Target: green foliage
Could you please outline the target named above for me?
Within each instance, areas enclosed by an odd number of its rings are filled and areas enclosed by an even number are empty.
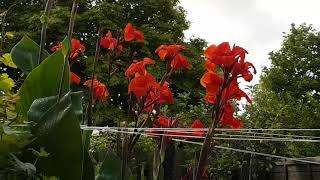
[[[63,60],[63,55],[61,51],[57,51],[44,60],[43,62],[28,75],[20,89],[19,92],[21,99],[18,105],[19,110],[22,116],[26,116],[29,109],[31,105],[35,99],[58,95],[59,83],[63,66],[64,58]],[[69,67],[67,67],[63,81],[62,92],[66,94],[69,90]]]
[[[119,180],[122,178],[121,171],[121,161],[115,154],[111,153],[107,153],[107,154],[105,157],[105,159],[100,168],[99,173],[96,177],[96,180]],[[126,175],[127,175],[126,179],[131,180],[133,179],[130,168],[129,170],[128,168],[127,171]]]
[[[319,93],[320,87],[320,83],[318,67],[320,66],[319,52],[320,33],[311,27],[304,24],[297,26],[293,24],[289,33],[285,34],[281,49],[270,53],[270,57],[272,64],[270,68],[265,68],[259,84],[253,87],[251,91],[254,96],[254,104],[246,108],[246,112],[241,116],[244,121],[247,128],[320,128],[319,124],[317,120],[320,112],[320,98]],[[243,148],[248,147],[253,150],[260,152],[297,157],[316,156],[319,154],[319,145],[315,143],[295,142],[289,142],[285,143],[277,142],[245,142]],[[270,161],[264,158],[253,160],[258,165],[254,168],[261,170],[270,169]],[[299,132],[298,135],[306,135],[319,136],[320,134],[316,132]],[[258,163],[263,161],[263,164]]]
[[[52,101],[48,100],[48,98],[43,98],[35,100],[30,109],[31,109],[28,113],[29,120],[37,123],[32,133],[38,137],[30,146],[34,149],[44,147],[51,154],[47,159],[38,159],[37,168],[46,175],[53,175],[63,179],[81,179],[82,174],[83,154],[83,149],[81,136],[79,122],[72,108],[72,102],[69,92],[57,103],[57,98]],[[41,107],[49,107],[46,112],[41,112]],[[56,139],[60,139],[60,142],[64,145],[57,145],[55,142]],[[40,112],[35,112],[36,110],[40,110]]]
[[[11,54],[7,53],[5,54],[3,54],[1,58],[0,56],[0,61],[5,65],[9,67],[16,68],[18,67],[13,63],[12,57],[11,59]]]
[[[18,43],[12,48],[11,53],[12,58],[14,63],[25,73],[27,74],[33,70],[34,68],[38,66],[39,50],[40,48],[38,44],[33,41],[33,40],[26,36],[24,36],[19,43]],[[44,58],[48,57],[49,55],[45,50],[43,53],[44,55],[43,59]]]
[[[8,74],[4,73],[0,75],[0,91],[3,91],[4,93],[8,93],[15,85],[14,81],[10,78],[9,78]]]

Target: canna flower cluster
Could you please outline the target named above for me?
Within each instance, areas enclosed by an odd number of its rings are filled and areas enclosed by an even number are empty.
[[[79,42],[81,41],[73,38],[72,37],[71,44],[71,48],[69,57],[69,61],[74,61],[78,58],[79,54],[83,54],[84,53],[86,48],[84,48],[86,47]],[[52,51],[50,52],[54,52],[62,48],[62,42],[59,42],[56,46],[52,46],[50,50]]]
[[[145,58],[140,61],[135,60],[128,68],[125,73],[126,77],[130,78],[130,82],[128,86],[128,92],[134,94],[138,102],[143,103],[143,112],[149,112],[153,110],[155,106],[161,105],[165,103],[172,103],[174,100],[171,90],[169,86],[169,82],[167,82],[167,78],[175,71],[182,68],[191,69],[191,66],[185,57],[179,52],[181,49],[186,50],[185,46],[177,45],[160,45],[155,52],[159,55],[160,59],[167,62],[168,67],[167,72],[163,77],[167,77],[158,82],[154,76],[147,72],[146,66],[155,64],[155,61],[149,58]]]
[[[108,31],[108,32],[105,37],[102,38],[100,42],[100,44],[103,48],[113,51],[116,49],[120,51],[122,51],[122,46],[117,39],[112,37],[112,35],[111,31]]]
[[[124,36],[124,40],[128,42],[132,41],[136,39],[139,42],[144,42],[144,37],[141,31],[135,29],[131,23],[128,23],[125,28],[124,30],[125,32]]]
[[[101,102],[105,102],[108,96],[109,96],[109,92],[105,85],[97,80],[97,79],[92,80],[94,81],[90,80],[85,81],[84,85],[88,87],[89,88],[93,88],[94,99],[95,101],[100,100]]]
[[[256,70],[252,63],[246,61],[245,57],[248,52],[241,47],[235,45],[232,49],[228,42],[224,42],[217,46],[213,45],[209,46],[205,51],[204,54],[206,58],[205,64],[207,71],[202,77],[200,81],[201,85],[206,88],[206,93],[205,100],[209,103],[214,105],[218,108],[216,110],[217,115],[216,118],[219,122],[221,127],[229,126],[231,128],[239,128],[243,127],[243,123],[237,118],[233,115],[235,110],[234,108],[233,101],[235,100],[239,101],[243,96],[250,104],[252,101],[245,92],[240,89],[238,83],[238,79],[242,78],[246,81],[251,81],[253,77],[253,72],[255,75]]]
[[[159,55],[160,59],[164,61],[165,60],[170,64],[171,68],[175,71],[181,68],[185,68],[189,70],[192,68],[191,64],[188,62],[186,57],[179,53],[181,49],[182,50],[187,50],[187,48],[181,45],[162,45],[158,47],[155,52]]]
[[[172,93],[169,87],[169,83],[165,82],[161,84],[146,70],[146,66],[151,64],[155,64],[155,61],[149,58],[144,58],[143,60],[134,62],[131,64],[125,73],[125,76],[131,78],[131,80],[128,86],[128,92],[134,94],[138,102],[144,102],[143,112],[149,112],[153,110],[153,108],[156,104],[171,103],[174,101]]]
[[[122,44],[124,39],[125,42],[130,42],[136,40],[143,43],[144,39],[143,33],[140,31],[135,29],[131,23],[128,23],[125,28],[123,37],[115,38],[112,35],[111,31],[108,31],[104,37],[100,41],[100,45],[104,48],[112,52],[121,53],[123,48]],[[71,66],[76,61],[80,54],[84,54],[86,47],[78,40],[72,37],[71,44],[71,48],[69,58],[69,62]],[[94,78],[93,83],[94,101],[100,100],[101,102],[105,102],[107,97],[110,95],[105,85]],[[73,72],[70,72],[70,83],[73,84],[80,85],[81,79],[78,75]],[[52,46],[50,50],[54,52],[62,48],[62,42],[59,42],[56,46]],[[91,88],[92,80],[88,80],[83,84],[89,88]],[[163,102],[163,99],[159,98],[161,99],[157,100]],[[141,65],[137,65],[138,68]],[[125,76],[130,76],[129,74]]]
[[[70,54],[68,59],[71,66],[75,61],[76,61],[79,55],[84,53],[86,48],[85,47],[83,44],[81,44],[80,40],[78,40],[74,38],[72,38],[71,43],[71,47]],[[71,84],[75,84],[79,85],[81,80],[81,78],[76,74],[72,72],[70,72],[70,82]],[[51,52],[54,52],[62,48],[62,42],[60,42],[55,46],[53,46],[50,48]]]

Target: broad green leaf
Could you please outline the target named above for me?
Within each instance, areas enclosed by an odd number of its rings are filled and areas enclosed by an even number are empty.
[[[99,174],[96,178],[96,180],[121,180],[121,161],[116,155],[112,153],[108,153],[106,156],[104,161],[100,169]]]
[[[82,179],[83,163],[84,159],[83,154],[83,147],[80,126],[76,115],[72,107],[72,102],[70,93],[66,93],[57,103],[57,97],[48,97],[35,100],[32,104],[28,113],[28,119],[36,123],[36,125],[32,130],[34,135],[36,135],[37,139],[29,145],[30,148],[37,149],[44,147],[50,155],[46,158],[40,158],[35,166],[47,176],[55,176],[61,179]],[[48,109],[38,108],[42,106]]]
[[[69,51],[70,51],[71,46],[71,42],[69,41],[68,37],[65,37],[63,41],[62,42],[62,52],[64,56],[65,59],[66,57],[67,56]]]
[[[66,98],[71,98],[72,105],[71,103],[71,105],[72,109],[77,116],[77,117],[81,117],[83,112],[82,111],[82,92],[80,91],[78,92],[69,92],[62,97],[60,101],[61,102],[59,105],[59,110],[55,107],[59,104],[57,104],[57,96],[53,96],[37,99],[33,102],[29,110],[28,111],[28,120],[31,121],[38,123],[42,123],[40,122],[46,119],[43,118],[48,118],[44,115],[48,112],[53,111],[58,111],[63,108],[70,108],[68,104],[62,104],[62,102],[68,102],[63,100]],[[57,114],[58,118],[56,119],[58,120],[61,118],[59,117],[64,115],[63,112],[64,114],[63,110],[61,114]],[[54,119],[52,122],[56,121]],[[46,131],[46,130],[47,129],[43,130]]]
[[[87,131],[82,131],[82,139],[84,150],[84,156],[83,171],[82,180],[94,180],[95,178],[94,166],[92,160],[92,159],[88,151],[90,143],[90,139],[92,132],[91,130]]]
[[[17,66],[13,63],[12,59],[11,54],[7,53],[5,54],[3,54],[1,58],[0,56],[0,61],[5,64],[5,65],[13,68],[17,68]]]
[[[26,116],[29,109],[34,100],[45,97],[54,96],[58,94],[59,87],[59,83],[64,62],[63,56],[61,50],[58,50],[47,58],[27,76],[19,91],[20,98],[21,98],[17,105],[19,111],[22,116]],[[64,94],[68,92],[70,88],[69,81],[69,66],[67,62],[67,66],[64,77],[62,93]],[[47,108],[49,107],[44,107]]]
[[[0,75],[0,91],[6,92],[5,93],[10,91],[15,85],[14,81],[10,78],[9,78],[8,74],[4,73]]]
[[[83,111],[83,107],[82,103],[83,93],[82,91],[77,91],[79,92],[71,92],[72,107],[75,113],[80,121],[82,120]]]
[[[27,74],[33,70],[34,68],[38,66],[39,51],[40,49],[39,45],[33,41],[33,40],[26,36],[25,36],[12,48],[11,53],[12,59],[15,65],[19,68],[25,73]],[[44,49],[43,55],[43,59],[44,59],[50,55]]]
[[[83,169],[82,180],[94,180],[95,178],[94,166],[90,155],[87,150],[84,150],[84,156]]]

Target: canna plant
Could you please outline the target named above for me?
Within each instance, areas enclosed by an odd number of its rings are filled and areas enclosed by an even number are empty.
[[[191,70],[192,66],[183,54],[188,48],[176,44],[159,46],[154,52],[165,65],[165,70],[162,76],[158,79],[148,71],[148,67],[156,64],[156,61],[148,57],[136,60],[135,56],[136,52],[129,47],[134,43],[145,43],[145,38],[142,32],[138,30],[129,22],[123,30],[113,31],[109,29],[98,28],[96,49],[92,65],[92,74],[86,79],[69,70],[86,51],[86,47],[77,39],[73,37],[73,28],[79,0],[74,0],[71,13],[68,33],[65,39],[50,48],[51,54],[44,50],[44,46],[46,35],[46,21],[43,21],[40,46],[28,37],[24,37],[11,51],[12,62],[27,75],[17,94],[20,98],[16,108],[17,114],[26,121],[30,122],[31,133],[34,138],[25,148],[31,149],[44,149],[49,153],[45,158],[35,159],[28,155],[28,151],[22,153],[21,157],[31,162],[35,161],[34,165],[39,176],[55,176],[61,179],[94,179],[94,168],[92,159],[88,151],[90,141],[91,131],[80,131],[80,124],[85,122],[89,126],[96,125],[93,117],[94,109],[99,103],[105,104],[112,92],[107,88],[111,86],[110,79],[116,74],[120,74],[128,79],[127,109],[127,119],[121,126],[139,128],[174,128],[181,127],[180,119],[173,116],[165,116],[162,112],[163,105],[173,103],[174,97],[170,87],[172,75],[182,69]],[[211,45],[204,52],[206,59],[205,64],[207,71],[201,78],[200,83],[206,90],[205,101],[213,106],[210,128],[206,135],[205,131],[182,132],[160,131],[156,129],[148,131],[147,135],[154,137],[157,145],[154,154],[153,180],[159,179],[161,166],[166,155],[166,150],[175,137],[190,140],[196,137],[206,137],[200,155],[195,173],[186,175],[185,178],[204,179],[208,177],[207,169],[209,160],[214,156],[215,146],[220,143],[212,138],[215,134],[215,128],[222,127],[239,128],[243,126],[242,122],[234,116],[235,106],[233,101],[239,101],[243,96],[251,104],[251,99],[239,87],[239,79],[251,81],[255,72],[254,66],[245,60],[247,51],[238,46],[230,47],[229,43],[225,42],[217,46]],[[140,133],[127,134],[124,129],[122,136],[121,153],[117,152],[119,157],[110,156],[102,164],[96,179],[133,179],[128,165],[133,149],[140,137]],[[108,80],[96,77],[96,68],[98,61],[102,59],[100,48],[105,49],[108,66],[106,70]],[[82,107],[83,92],[72,92],[71,84],[84,89],[88,88],[88,101],[85,108]],[[121,65],[114,64],[114,62],[123,57],[128,57],[131,61]],[[47,18],[53,2],[48,0],[43,19]],[[199,119],[192,123],[191,128],[201,128],[205,127]],[[54,142],[58,139],[62,141],[58,146]],[[115,162],[115,167],[110,167],[110,162]],[[6,76],[2,74],[3,79],[9,82]],[[117,137],[118,143],[120,147],[121,138]],[[129,123],[131,119],[134,123]]]
[[[248,52],[241,47],[235,46],[231,48],[228,42],[224,42],[217,46],[213,45],[209,46],[205,51],[204,54],[206,58],[205,64],[207,71],[202,77],[200,81],[202,86],[206,88],[206,94],[205,98],[208,103],[214,105],[212,112],[211,119],[212,119],[210,127],[201,150],[196,171],[196,175],[197,179],[203,179],[208,177],[207,172],[208,161],[215,154],[215,146],[220,143],[216,140],[211,139],[215,134],[215,128],[219,127],[242,128],[243,124],[239,119],[234,116],[235,106],[233,101],[239,101],[243,96],[250,104],[252,101],[244,91],[239,88],[239,79],[242,79],[246,81],[251,81],[256,71],[252,63],[246,61],[245,57]],[[249,71],[253,68],[253,72]]]

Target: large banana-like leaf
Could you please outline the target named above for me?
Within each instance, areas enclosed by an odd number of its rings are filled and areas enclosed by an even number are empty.
[[[26,116],[29,109],[34,100],[41,98],[47,97],[54,96],[58,94],[60,78],[61,78],[61,73],[63,69],[64,59],[60,49],[53,54],[48,57],[38,66],[32,70],[26,78],[19,91],[20,100],[17,105],[18,111],[22,116]],[[69,66],[67,62],[67,67],[65,73],[63,82],[62,91],[64,94],[68,92],[70,88],[69,81]]]
[[[34,68],[38,66],[38,61],[40,48],[38,44],[28,37],[26,36],[25,36],[12,48],[11,53],[12,59],[15,65],[19,68],[25,73],[27,74],[33,70]],[[43,53],[43,57],[44,59],[49,56],[48,52],[44,50]]]
[[[40,158],[37,163],[36,166],[39,171],[47,176],[55,176],[63,180],[64,179],[82,179],[84,156],[81,132],[78,119],[73,108],[71,93],[67,93],[57,103],[57,97],[48,97],[35,100],[32,104],[28,114],[29,121],[35,122],[36,126],[31,130],[36,137],[36,140],[29,145],[34,149],[38,149],[42,147],[50,154],[47,158]]]

